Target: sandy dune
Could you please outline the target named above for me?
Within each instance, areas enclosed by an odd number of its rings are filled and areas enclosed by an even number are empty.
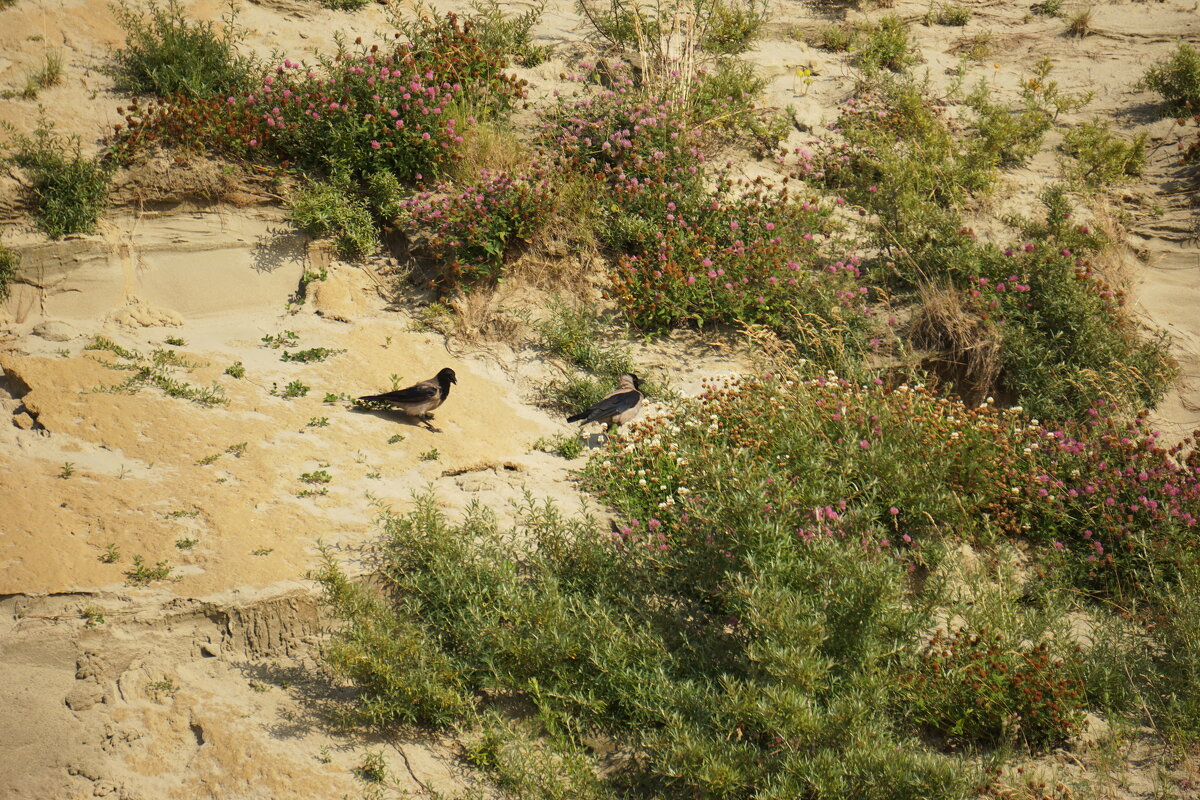
[[[0,428],[0,798],[334,798],[362,793],[351,773],[369,747],[384,751],[397,785],[388,790],[459,789],[470,781],[439,743],[368,741],[335,729],[321,711],[331,691],[321,680],[313,653],[321,622],[310,584],[304,580],[322,541],[348,556],[374,536],[375,502],[402,508],[429,486],[452,509],[477,500],[509,518],[526,489],[574,513],[584,502],[561,458],[532,450],[534,440],[570,429],[531,402],[531,383],[547,374],[535,351],[461,351],[390,305],[381,263],[362,269],[341,265],[290,229],[266,187],[222,185],[219,173],[183,175],[173,164],[157,164],[148,175],[120,177],[119,202],[96,235],[46,243],[21,212],[19,175],[0,173],[0,236],[24,255],[25,272],[0,316],[0,406],[12,422]],[[1178,435],[1200,425],[1200,261],[1193,193],[1174,153],[1179,130],[1156,117],[1153,95],[1131,87],[1146,65],[1170,52],[1177,38],[1200,41],[1200,18],[1192,1],[1095,5],[1091,37],[1067,38],[1063,20],[1028,15],[1028,3],[979,2],[966,28],[913,26],[934,89],[949,87],[960,58],[951,51],[962,38],[991,30],[993,51],[966,79],[986,78],[1010,98],[1037,59],[1050,55],[1063,90],[1096,92],[1092,104],[1063,122],[1105,116],[1126,132],[1149,131],[1153,150],[1146,176],[1114,199],[1129,212],[1130,241],[1112,260],[1129,279],[1148,320],[1171,331],[1185,378],[1157,412],[1159,425]],[[0,120],[28,133],[44,106],[59,126],[93,150],[122,102],[102,68],[106,53],[122,36],[104,0],[22,0],[0,13],[0,89],[19,89],[50,47],[63,50],[66,79],[34,100],[0,100]],[[812,130],[832,120],[854,77],[843,57],[805,45],[804,32],[829,22],[807,5],[780,2],[767,37],[748,57],[770,78],[770,102],[794,108],[798,126]],[[368,36],[385,26],[382,6],[346,15],[300,0],[268,0],[243,6],[239,18],[257,52],[300,56],[329,48],[335,32]],[[98,334],[143,355],[165,347],[196,366],[170,372],[193,387],[219,386],[230,402],[210,409],[149,387],[132,394],[105,392],[130,376],[111,352],[84,349]],[[362,395],[427,377],[449,365],[460,377],[432,432],[394,415],[356,412],[324,395]],[[681,344],[640,353],[646,367],[670,367],[678,388],[745,363],[732,355]],[[561,45],[558,58],[526,74],[544,96],[578,47],[579,25],[569,0],[554,0],[538,28],[542,42]],[[1027,210],[1057,169],[1052,140],[1032,165],[1011,175],[993,201],[1000,210]],[[261,339],[294,331],[300,347],[344,350],[315,364],[289,363]],[[172,565],[171,577],[142,587],[126,585],[133,557]],[[285,309],[305,270],[329,269],[297,314]],[[224,5],[204,0],[186,5],[194,15],[215,20]],[[928,10],[925,2],[902,2],[894,10],[914,22]],[[1148,796],[1154,786],[1133,775],[1124,797]],[[222,200],[214,205],[187,189],[204,180]],[[297,379],[311,390],[288,400],[278,393]],[[300,475],[324,470],[329,484],[305,484]],[[799,66],[815,73],[811,86],[796,85]],[[245,366],[244,380],[224,373],[236,361]]]

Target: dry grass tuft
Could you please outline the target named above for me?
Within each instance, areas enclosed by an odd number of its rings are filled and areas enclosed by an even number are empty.
[[[921,287],[919,305],[910,325],[909,336],[914,345],[933,354],[925,364],[940,380],[953,383],[963,397],[971,402],[995,393],[1001,370],[1002,334],[992,322],[982,319],[968,307],[964,295],[956,289],[935,287],[927,284]]]

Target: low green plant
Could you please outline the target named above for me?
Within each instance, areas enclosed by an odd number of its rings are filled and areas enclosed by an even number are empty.
[[[257,556],[267,556],[273,552],[274,548],[257,548],[253,550],[252,549],[251,554]]]
[[[541,438],[535,443],[533,448],[555,454],[567,460],[573,460],[579,457],[584,451],[584,441],[577,435],[556,434],[552,439]]]
[[[134,555],[131,568],[124,573],[127,585],[142,586],[157,581],[169,578],[173,568],[167,561],[159,561],[153,566],[147,565],[141,555]]]
[[[281,360],[287,362],[296,362],[303,363],[320,362],[332,356],[347,352],[343,349],[336,349],[321,347],[308,348],[310,349],[294,351],[289,351],[285,350],[281,355]]]
[[[245,367],[240,360],[225,368],[224,373],[236,379],[243,379],[245,376]]]
[[[853,49],[858,42],[860,32],[856,26],[846,23],[826,25],[818,29],[810,42],[817,47],[834,52],[847,52]]]
[[[168,0],[165,4],[153,0],[143,9],[136,9],[123,0],[113,5],[117,20],[125,32],[124,46],[112,53],[112,73],[120,90],[133,94],[155,94],[161,97],[182,96],[188,98],[224,97],[250,89],[262,69],[253,57],[239,53],[238,47],[244,40],[246,32],[237,25],[234,6],[218,26],[212,22],[191,20],[179,0]]]
[[[86,628],[93,628],[105,624],[106,620],[102,609],[90,604],[80,607],[80,617],[84,619]]]
[[[286,399],[301,397],[306,395],[312,388],[298,379],[290,381],[281,392],[276,384],[272,384],[271,394]]]
[[[1042,2],[1035,3],[1031,8],[1032,13],[1034,14],[1058,18],[1062,16],[1062,8],[1063,0],[1042,0]]]
[[[1200,52],[1194,47],[1181,41],[1170,56],[1148,68],[1139,82],[1139,86],[1159,93],[1172,111],[1200,108]]]
[[[389,779],[389,774],[383,753],[379,751],[367,750],[357,771],[359,778],[365,782],[375,784],[385,784]]]
[[[296,332],[289,330],[285,330],[281,332],[273,335],[266,335],[260,340],[264,346],[276,349],[298,345],[299,340],[299,336]]]
[[[202,388],[193,386],[174,377],[173,370],[178,369],[191,370],[200,365],[182,358],[174,351],[157,348],[148,356],[136,351],[122,347],[106,337],[98,336],[84,349],[91,351],[104,351],[112,353],[117,358],[101,362],[111,369],[129,371],[132,375],[120,384],[94,390],[115,393],[135,393],[145,386],[154,386],[168,396],[191,401],[204,406],[224,405],[229,402],[222,388],[216,384]]]
[[[0,243],[0,304],[8,298],[11,290],[11,286],[19,268],[21,259],[17,252]]]
[[[388,437],[387,444],[396,444],[404,441],[407,438],[402,434],[394,434]]]
[[[323,469],[301,474],[299,478],[302,482],[313,484],[329,484],[332,480],[332,475],[327,471]]]
[[[181,550],[191,550],[198,543],[198,539],[189,537],[181,537],[175,541],[175,546]]]
[[[30,136],[17,136],[12,144],[13,153],[11,161],[26,171],[30,179],[30,192],[35,220],[39,228],[53,238],[79,233],[92,233],[106,205],[113,168],[98,158],[84,156],[78,137],[65,137],[56,133],[52,126],[41,126]]]
[[[421,461],[435,461],[439,459],[441,454],[436,447],[418,454]]]
[[[1147,133],[1141,132],[1127,140],[1112,133],[1107,122],[1100,120],[1093,120],[1068,129],[1064,134],[1062,148],[1065,153],[1074,158],[1074,162],[1067,165],[1066,172],[1070,178],[1094,189],[1139,176],[1145,164]]]
[[[729,0],[717,0],[712,5],[707,27],[700,39],[700,45],[704,51],[719,56],[739,56],[753,47],[770,15],[769,4],[760,0],[752,0],[746,3],[736,3]]]
[[[312,417],[307,424],[306,427],[327,427],[329,424],[329,417]]]
[[[332,237],[337,253],[346,259],[361,259],[375,252],[379,245],[378,234],[367,202],[350,192],[344,180],[337,179],[330,181],[313,181],[289,198],[288,218],[307,234],[317,238]]]
[[[370,0],[320,0],[321,5],[326,8],[333,10],[356,11],[369,6]]]
[[[99,557],[99,560],[103,563],[116,563],[120,558],[120,548],[114,543],[110,543],[106,545],[104,550]]]
[[[925,17],[926,25],[934,24],[947,26],[961,27],[967,25],[972,16],[971,9],[961,4],[953,2],[944,4],[940,3],[930,8]]]
[[[75,467],[73,462],[65,462],[59,470],[58,477],[62,479],[68,479],[75,473]]]

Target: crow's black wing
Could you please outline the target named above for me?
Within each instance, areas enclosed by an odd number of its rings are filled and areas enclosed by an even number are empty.
[[[359,400],[389,403],[401,403],[405,404],[418,403],[434,399],[440,393],[437,385],[423,382],[407,388],[376,395],[360,397]]]
[[[566,422],[575,422],[580,421],[589,422],[614,416],[635,407],[642,399],[641,394],[635,390],[611,395],[600,401],[585,411],[568,418]]]

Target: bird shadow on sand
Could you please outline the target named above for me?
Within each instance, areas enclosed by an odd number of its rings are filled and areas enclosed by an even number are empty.
[[[409,415],[401,411],[379,407],[373,407],[358,405],[348,409],[349,413],[364,414],[370,415],[386,421],[402,424],[410,427],[419,428],[440,434],[441,429],[436,426],[436,420],[427,421]]]

